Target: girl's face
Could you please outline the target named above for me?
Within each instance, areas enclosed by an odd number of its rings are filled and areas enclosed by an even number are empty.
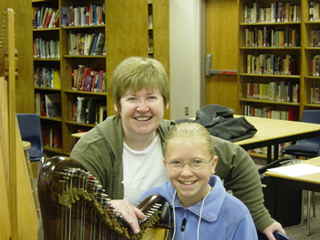
[[[136,92],[128,91],[121,97],[120,102],[120,106],[119,113],[121,117],[122,124],[124,131],[125,137],[129,137],[131,138],[145,136],[149,136],[154,135],[156,131],[160,124],[160,120],[163,118],[164,112],[164,100],[159,90],[157,89],[142,89]]]
[[[165,155],[165,166],[166,166],[169,178],[176,190],[181,203],[186,207],[190,206],[202,200],[206,196],[210,189],[208,182],[210,177],[214,172],[216,167],[217,157],[213,156],[209,153],[206,141],[200,137],[173,137],[167,144]]]

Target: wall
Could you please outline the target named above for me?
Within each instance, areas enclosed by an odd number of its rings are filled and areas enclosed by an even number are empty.
[[[204,102],[203,87],[203,56],[202,52],[204,48],[202,35],[203,33],[202,29],[204,25],[202,21],[202,14],[205,1],[193,0],[177,0],[173,1],[170,1],[169,19],[170,19],[169,29],[170,49],[170,68],[171,110],[170,115],[171,119],[187,118],[195,115],[195,113]]]

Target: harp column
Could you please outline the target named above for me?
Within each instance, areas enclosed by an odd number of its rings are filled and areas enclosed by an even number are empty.
[[[204,32],[205,26],[205,0],[175,0],[170,2],[170,25],[169,23],[170,58],[170,119],[176,119],[187,118],[195,116],[195,112],[205,103],[205,73],[204,75],[205,66],[204,62],[205,58],[205,36]]]

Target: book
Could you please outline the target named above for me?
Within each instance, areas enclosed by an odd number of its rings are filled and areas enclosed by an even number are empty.
[[[45,94],[45,106],[46,116],[49,117],[54,117],[52,118],[60,117],[61,113],[60,106],[60,94],[56,93],[52,93],[48,94]]]

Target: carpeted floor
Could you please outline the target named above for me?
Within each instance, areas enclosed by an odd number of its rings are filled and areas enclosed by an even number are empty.
[[[306,223],[304,220],[302,224],[286,227],[285,229],[290,239],[295,240],[320,240],[320,193],[316,193],[315,195],[316,203],[316,215],[315,217],[311,216],[311,222],[310,227],[311,233],[308,237],[306,227]],[[306,204],[303,205],[306,206]],[[305,218],[306,217],[302,218],[305,219]]]

